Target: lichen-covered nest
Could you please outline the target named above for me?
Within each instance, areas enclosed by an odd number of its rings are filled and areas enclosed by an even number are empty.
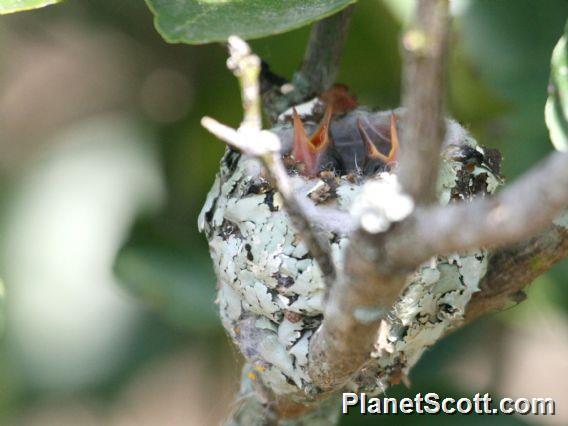
[[[316,394],[319,390],[313,386],[308,373],[308,351],[310,338],[323,319],[326,290],[319,268],[294,228],[278,193],[268,182],[259,163],[229,149],[222,160],[220,170],[199,218],[199,228],[207,237],[218,281],[218,302],[223,325],[252,368],[249,373],[251,380],[259,380],[277,394]],[[282,115],[272,131],[279,136],[284,147],[284,158],[297,193],[318,220],[314,225],[323,238],[329,242],[334,262],[341,267],[343,250],[347,242],[349,228],[326,220],[331,208],[350,213],[365,185],[372,181],[396,186],[396,153],[392,148],[399,128],[404,118],[404,110],[375,112],[357,107],[327,117],[321,101],[315,100]],[[404,379],[407,372],[425,350],[452,326],[463,318],[465,308],[487,270],[487,252],[480,250],[431,259],[409,277],[407,286],[378,333],[375,357],[348,385],[353,390],[380,393],[390,384]],[[456,121],[447,120],[445,142],[437,188],[440,203],[462,202],[494,191],[499,183],[499,154],[494,150],[483,149]]]

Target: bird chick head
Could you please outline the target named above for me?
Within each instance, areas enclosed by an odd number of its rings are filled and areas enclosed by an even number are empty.
[[[288,149],[285,155],[289,168],[307,177],[315,177],[323,171],[333,171],[339,176],[354,172],[365,176],[369,176],[393,166],[396,162],[399,149],[396,112],[392,112],[385,122],[384,116],[373,116],[365,109],[359,107],[355,97],[349,93],[345,85],[335,85],[313,101],[283,114],[281,121],[292,121],[292,132],[283,134],[284,144]]]

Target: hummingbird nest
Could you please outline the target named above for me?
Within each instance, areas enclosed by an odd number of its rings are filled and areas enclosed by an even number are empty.
[[[278,192],[269,182],[259,161],[228,149],[221,161],[220,170],[199,217],[199,228],[207,237],[218,282],[218,302],[223,325],[251,367],[249,378],[260,382],[278,395],[316,395],[319,391],[308,375],[310,338],[322,322],[327,290],[320,269],[293,225]],[[279,137],[283,148],[283,159],[295,191],[317,222],[315,229],[321,239],[328,242],[334,264],[340,270],[350,229],[348,225],[327,220],[330,211],[338,211],[357,216],[364,215],[366,210],[361,194],[370,188],[381,186],[376,201],[384,205],[395,204],[399,207],[388,211],[403,214],[411,201],[401,196],[396,176],[399,126],[404,122],[405,110],[373,111],[359,106],[342,85],[317,98],[283,113],[271,131]],[[463,319],[467,304],[487,270],[487,251],[480,249],[472,252],[432,258],[407,278],[407,285],[378,332],[373,359],[346,385],[349,390],[378,394],[390,385],[405,380],[407,373],[429,346]],[[500,182],[499,171],[500,156],[497,151],[481,147],[458,122],[448,119],[437,186],[437,195],[440,203],[464,202],[495,191]],[[388,227],[391,219],[387,213],[383,218],[370,218],[367,225],[377,233]],[[373,320],[375,312],[358,312],[360,321]]]

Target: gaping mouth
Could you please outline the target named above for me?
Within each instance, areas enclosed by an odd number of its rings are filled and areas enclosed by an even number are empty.
[[[325,112],[315,131],[309,136],[296,109],[292,109],[293,131],[293,141],[291,153],[297,171],[304,176],[311,177],[317,176],[321,171],[331,170],[340,175],[350,171],[357,171],[363,175],[372,175],[378,171],[389,167],[396,162],[399,149],[399,143],[397,125],[397,117],[393,112],[390,117],[390,122],[387,128],[380,128],[362,116],[356,118],[355,122],[348,120],[341,121],[347,127],[339,132],[332,131],[331,124],[335,122],[336,118],[348,114],[358,108],[355,98],[347,92],[346,86],[336,85],[319,97],[325,104]],[[341,146],[336,145],[335,140],[337,133],[341,133]]]

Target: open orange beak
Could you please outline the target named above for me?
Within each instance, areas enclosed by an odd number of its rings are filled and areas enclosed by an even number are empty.
[[[301,173],[307,176],[314,176],[318,173],[319,163],[322,154],[330,144],[329,128],[333,113],[331,104],[326,108],[324,117],[321,124],[309,138],[301,120],[295,109],[293,109],[293,118],[294,134],[292,154],[297,162],[302,163],[304,167]]]
[[[366,149],[366,161],[373,160],[378,160],[387,165],[393,164],[397,160],[399,148],[399,142],[397,128],[397,118],[395,114],[391,112],[390,121],[390,143],[391,145],[387,156],[379,151],[363,126],[360,120],[357,121],[357,126]]]

